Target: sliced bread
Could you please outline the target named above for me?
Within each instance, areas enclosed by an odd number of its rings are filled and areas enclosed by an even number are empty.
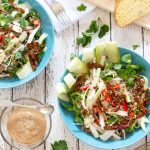
[[[117,23],[120,27],[123,27],[129,24],[135,20],[143,16],[149,12],[150,12],[150,0],[116,0],[115,9],[115,19]]]

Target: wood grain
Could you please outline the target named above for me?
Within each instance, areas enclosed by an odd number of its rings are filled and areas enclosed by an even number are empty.
[[[65,126],[59,114],[58,106],[57,101],[55,90],[55,86],[58,81],[59,83],[60,77],[63,73],[66,66],[70,60],[70,53],[74,53],[76,52],[75,39],[77,37],[78,33],[78,25],[76,24],[66,30],[59,35],[58,35],[56,39],[56,43],[53,57],[50,62],[51,63],[47,66],[46,77],[46,93],[47,101],[54,105],[55,109],[55,110],[52,116],[52,121],[53,119],[52,126],[52,130],[49,138],[46,143],[47,149],[50,149],[50,143],[53,143],[55,140],[64,139],[67,141],[69,150],[77,150],[78,148],[78,141],[68,130]]]

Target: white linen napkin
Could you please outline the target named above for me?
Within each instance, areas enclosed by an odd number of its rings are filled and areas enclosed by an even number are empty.
[[[81,0],[56,0],[60,2],[61,2],[61,3],[64,7],[66,11],[67,16],[69,17],[72,22],[72,24],[74,23],[81,18],[90,12],[95,8],[95,6],[86,2],[84,2]],[[70,25],[65,25],[61,24],[61,23],[56,17],[52,11],[51,8],[49,13],[52,19],[54,26],[55,29],[57,33],[61,32],[63,30],[69,26]],[[84,11],[79,11],[77,10],[77,6],[81,5],[82,3],[87,6],[87,9]],[[49,8],[51,4],[51,0],[45,0],[45,2],[48,4]]]

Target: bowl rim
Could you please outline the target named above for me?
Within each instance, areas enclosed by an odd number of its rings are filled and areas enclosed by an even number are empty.
[[[50,8],[48,6],[45,2],[40,2],[42,1],[35,0],[37,4],[38,5],[42,7],[45,11],[45,12],[47,15],[51,23],[52,39],[53,39],[51,51],[50,55],[49,55],[47,60],[45,60],[45,62],[43,66],[41,66],[41,68],[37,70],[35,74],[31,77],[29,79],[28,75],[25,79],[21,80],[19,79],[20,82],[14,82],[13,84],[1,85],[0,84],[0,89],[7,89],[16,87],[24,84],[32,80],[40,74],[44,69],[47,65],[51,58],[53,54],[55,43],[55,33],[54,26],[53,22],[49,13],[48,13]],[[16,76],[14,77],[11,79],[16,78]]]
[[[9,142],[8,141],[3,134],[1,126],[2,121],[1,120],[3,115],[7,109],[7,107],[5,107],[2,111],[0,117],[0,133],[5,142],[10,146],[18,150],[20,150],[20,148],[19,148],[14,145],[13,145]],[[50,115],[48,115],[50,126],[48,131],[47,134],[42,142],[35,146],[29,149],[33,150],[37,148],[43,144],[44,144],[44,143],[47,139],[50,134],[52,127],[52,120]],[[44,104],[40,101],[32,98],[22,97],[24,98],[20,98],[16,99],[13,101],[14,103],[19,101],[24,100],[26,99],[31,100],[40,104],[41,105],[42,105]]]
[[[61,101],[57,96],[58,107],[60,115],[65,125],[71,134],[81,141],[87,145],[89,145],[96,148],[109,149],[107,150],[111,149],[110,150],[113,148],[114,149],[118,149],[127,147],[132,145],[136,143],[147,135],[150,131],[150,130],[146,132],[145,131],[141,137],[138,137],[130,142],[131,143],[127,143],[121,146],[115,144],[115,145],[112,146],[114,147],[101,146],[101,147],[97,145],[95,146],[92,145],[94,144],[88,143],[82,138],[74,132],[71,130],[70,126],[66,121],[64,118],[63,111],[64,109],[61,108],[61,102],[59,101]],[[132,54],[137,55],[142,59],[150,66],[150,62],[139,54],[135,52],[132,50],[122,47],[118,47],[119,49],[124,50],[130,53],[134,53]],[[63,82],[63,78],[64,76],[68,71],[69,70],[65,69],[62,76],[61,75],[60,82]],[[82,53],[80,56],[82,57]],[[143,129],[138,129],[141,130]],[[80,131],[83,132],[85,131]],[[92,137],[94,138],[93,135]],[[96,141],[96,138],[95,139]]]

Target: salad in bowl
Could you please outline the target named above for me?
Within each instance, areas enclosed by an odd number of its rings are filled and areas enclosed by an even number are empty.
[[[147,107],[149,99],[148,77],[142,75],[141,73],[144,72],[144,66],[140,64],[134,64],[132,61],[133,58],[132,53],[126,53],[122,55],[121,54],[116,42],[110,42],[108,43],[99,44],[94,48],[84,48],[82,57],[74,57],[67,67],[67,70],[61,82],[57,84],[56,89],[58,98],[60,99],[60,104],[62,108],[66,110],[64,114],[67,116],[66,111],[69,115],[69,111],[73,112],[74,121],[76,125],[80,127],[82,130],[96,138],[103,141],[112,140],[119,140],[128,138],[129,133],[134,133],[137,129],[142,128],[143,131],[146,132],[146,126],[149,122],[147,116],[149,112]]]
[[[25,78],[34,71],[36,70],[46,50],[46,43],[45,39],[49,36],[45,33],[41,33],[41,29],[42,26],[39,13],[34,9],[26,2],[25,3],[21,3],[17,0],[3,0],[0,4],[0,78],[12,78],[16,76],[20,79],[24,79]]]

